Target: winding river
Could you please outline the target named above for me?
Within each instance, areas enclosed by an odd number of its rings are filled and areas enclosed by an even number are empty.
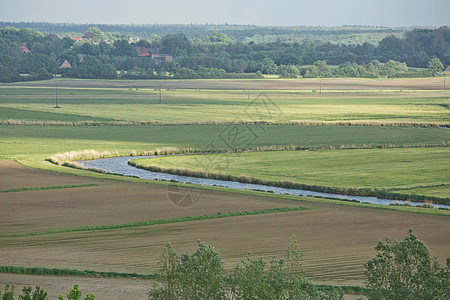
[[[355,200],[364,203],[378,204],[382,205],[399,204],[405,204],[406,201],[383,199],[375,197],[354,196],[311,191],[305,190],[283,188],[263,185],[244,183],[229,181],[183,176],[154,172],[136,168],[127,164],[130,159],[145,158],[150,158],[154,156],[141,156],[131,157],[128,156],[124,157],[117,157],[83,161],[77,162],[83,164],[85,168],[91,168],[100,169],[110,173],[114,173],[129,176],[135,176],[144,179],[157,180],[176,181],[182,183],[188,183],[200,185],[229,187],[229,188],[245,190],[257,190],[270,191],[276,194],[288,194],[302,196],[324,197],[345,200]],[[450,209],[450,205],[434,204],[434,208],[445,208]],[[422,202],[407,202],[414,206],[423,206]]]

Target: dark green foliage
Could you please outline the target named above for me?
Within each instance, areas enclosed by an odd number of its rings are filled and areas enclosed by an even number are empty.
[[[0,299],[3,300],[14,300],[14,286],[9,287],[11,286],[8,284],[5,285],[5,289],[3,293],[3,295],[0,290]]]
[[[385,35],[396,30],[382,29],[347,29],[341,28],[334,31],[319,29],[305,29],[314,39],[303,38],[299,39],[293,38],[292,34],[300,34],[296,28],[287,29],[265,27],[240,30],[228,29],[224,33],[216,30],[205,32],[204,36],[192,32],[193,27],[181,26],[185,32],[165,29],[162,38],[154,34],[148,40],[142,40],[136,43],[130,43],[124,37],[130,35],[104,33],[97,26],[86,29],[93,37],[76,43],[68,37],[60,38],[53,34],[45,34],[29,29],[18,29],[7,26],[0,30],[0,55],[8,59],[0,59],[0,81],[7,82],[26,80],[38,80],[51,78],[51,74],[61,73],[65,77],[117,79],[116,70],[122,71],[121,78],[130,79],[211,78],[257,78],[256,72],[267,74],[279,74],[284,78],[295,78],[299,74],[276,69],[280,66],[294,66],[298,68],[305,64],[300,73],[305,77],[361,77],[372,78],[380,76],[395,77],[408,77],[431,76],[442,70],[442,66],[433,62],[441,61],[444,67],[450,63],[450,57],[447,52],[450,43],[448,26],[433,30],[413,30],[406,33],[404,38]],[[171,62],[157,61],[149,57],[138,57],[136,46],[160,49],[160,53],[171,54],[180,66],[175,70],[171,70]],[[372,33],[377,41],[381,40],[378,47],[359,40],[350,44],[344,43],[341,34],[360,34],[365,31],[369,38]],[[73,69],[57,69],[56,58],[68,58]],[[335,34],[341,43],[325,42],[317,38]],[[98,60],[89,59],[84,65],[73,54],[81,54],[93,56]],[[410,72],[405,65],[423,68],[431,68]],[[30,49],[31,53],[20,53],[23,42]],[[141,37],[150,35],[142,26],[139,30]],[[244,32],[253,34],[246,37],[245,43],[240,37]],[[255,34],[259,31],[272,32],[266,36]],[[339,69],[330,69],[327,65],[340,65]],[[382,41],[379,35],[382,31],[385,37]],[[285,43],[280,43],[281,39],[288,36]],[[36,29],[43,24],[35,24]],[[61,28],[50,27],[55,31]],[[18,76],[25,73],[31,76]],[[106,29],[112,26],[101,26]]]
[[[386,237],[386,242],[379,241],[375,249],[377,253],[376,257],[368,261],[365,266],[366,270],[367,282],[366,287],[369,291],[368,295],[369,299],[379,300],[382,299],[398,300],[402,299],[446,299],[450,296],[449,291],[449,262],[446,268],[441,268],[435,258],[431,258],[430,253],[426,245],[415,236],[410,229],[404,241],[393,241]]]
[[[157,280],[161,282],[161,286],[154,285],[148,294],[148,299],[165,299],[169,300],[182,299],[225,299],[225,287],[223,262],[218,251],[211,246],[199,241],[197,250],[191,255],[186,252],[179,257],[169,242],[166,246],[159,260],[159,275]]]
[[[281,259],[273,258],[268,265],[262,258],[248,257],[247,261],[242,261],[236,265],[233,271],[229,276],[225,276],[222,260],[218,251],[212,247],[199,241],[199,247],[191,256],[188,252],[179,257],[169,242],[166,246],[159,260],[158,284],[154,284],[148,294],[150,299],[259,299],[342,299],[343,295],[341,289],[330,287],[317,287],[308,279],[303,268],[302,254],[294,237],[291,243]]]
[[[5,273],[21,274],[38,275],[48,275],[65,276],[69,275],[74,276],[104,277],[110,277],[133,278],[148,279],[152,279],[155,277],[152,275],[147,275],[132,273],[105,272],[100,272],[87,270],[83,271],[68,269],[52,269],[37,267],[27,267],[5,266],[0,266],[0,272]]]

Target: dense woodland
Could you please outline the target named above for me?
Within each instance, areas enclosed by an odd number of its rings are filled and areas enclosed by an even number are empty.
[[[283,78],[346,77],[421,77],[434,75],[450,64],[450,30],[447,26],[436,29],[415,29],[406,32],[400,37],[388,35],[376,44],[366,42],[361,44],[348,44],[307,37],[297,39],[288,29],[268,27],[261,41],[250,40],[242,32],[252,31],[252,26],[225,31],[208,31],[200,26],[186,26],[178,28],[174,25],[174,29],[184,29],[190,34],[180,33],[168,33],[162,36],[149,31],[139,36],[127,34],[125,29],[122,33],[105,32],[96,26],[87,28],[86,33],[78,34],[74,32],[58,33],[44,33],[31,29],[23,29],[7,26],[0,29],[0,82],[49,79],[58,74],[64,77],[79,78],[130,79],[203,78],[260,78],[265,74],[276,74]],[[175,61],[162,61],[146,57],[140,57],[137,50],[138,46],[150,49],[160,49],[161,53],[170,54]],[[330,28],[321,30],[336,38],[341,30],[344,35],[351,33],[351,28],[344,27],[339,30]],[[67,59],[72,68],[58,68],[58,59]],[[368,35],[388,31],[371,27],[363,33]],[[78,25],[60,25],[65,30],[76,29]],[[276,41],[264,42],[266,36],[278,36]],[[128,26],[114,26],[110,29],[118,30]],[[283,38],[287,33],[293,35],[291,40]],[[266,27],[253,27],[257,33]],[[363,30],[359,27],[354,30],[355,34]],[[203,28],[200,33],[194,34],[198,28]],[[73,37],[85,37],[76,41]],[[24,44],[29,51],[24,51]],[[52,25],[51,29],[59,25]],[[129,28],[142,28],[137,26]]]

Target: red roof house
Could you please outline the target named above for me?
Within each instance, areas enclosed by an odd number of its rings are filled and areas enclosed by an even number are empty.
[[[444,74],[446,75],[450,75],[450,65],[444,70]]]
[[[32,52],[28,49],[27,44],[28,43],[23,43],[23,47],[22,45],[21,48],[22,53],[29,53]]]
[[[145,48],[147,47],[140,46],[135,48],[137,49],[137,50],[140,57],[146,57],[151,56],[147,49]]]
[[[66,68],[72,68],[72,67],[68,60],[66,59],[60,59],[56,62],[58,62],[58,67],[59,69]]]

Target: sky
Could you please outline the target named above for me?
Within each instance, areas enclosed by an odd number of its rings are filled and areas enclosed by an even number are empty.
[[[54,0],[0,0],[0,21],[9,22],[35,21],[61,23],[102,24],[230,24],[281,26],[327,26],[360,25],[396,27],[411,26],[431,26],[436,27],[450,25],[450,0],[292,0],[158,0]]]

